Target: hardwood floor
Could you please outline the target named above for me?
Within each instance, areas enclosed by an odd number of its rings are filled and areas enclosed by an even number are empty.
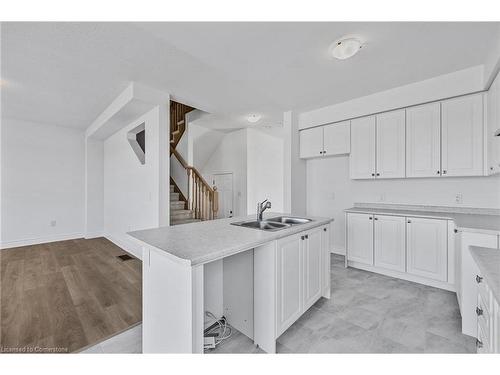
[[[142,320],[142,278],[141,261],[135,258],[125,262],[116,257],[127,253],[103,237],[89,240],[79,239],[15,248],[0,251],[0,352],[74,352],[95,344],[135,325]]]

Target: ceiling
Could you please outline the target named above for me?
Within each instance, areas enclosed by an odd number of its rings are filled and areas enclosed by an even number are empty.
[[[484,63],[492,47],[498,42],[500,23],[372,23],[333,22],[329,23],[2,23],[1,42],[2,116],[85,129],[132,80],[170,93],[178,100],[234,122],[239,128],[249,113],[262,114],[261,124],[281,122],[282,112],[288,110],[307,110],[336,103]],[[366,44],[352,59],[340,61],[330,57],[328,51],[331,44],[343,35],[356,35]]]

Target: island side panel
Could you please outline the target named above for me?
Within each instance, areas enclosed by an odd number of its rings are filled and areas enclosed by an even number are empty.
[[[143,353],[199,353],[203,351],[203,266],[192,267],[188,264],[172,259],[161,251],[146,244],[143,248]]]
[[[269,243],[254,249],[254,343],[268,353],[276,353],[276,255],[276,251],[277,241],[273,241]]]

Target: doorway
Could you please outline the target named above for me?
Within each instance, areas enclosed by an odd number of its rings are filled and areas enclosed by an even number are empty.
[[[228,218],[233,217],[233,173],[221,173],[219,174],[213,174],[212,181],[213,185],[217,187],[217,190],[219,194],[219,210],[216,218]]]

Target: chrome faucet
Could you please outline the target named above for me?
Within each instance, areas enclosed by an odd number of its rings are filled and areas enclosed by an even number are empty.
[[[271,208],[271,202],[267,199],[260,203],[257,203],[257,221],[262,221],[263,217],[263,213],[266,209]]]

